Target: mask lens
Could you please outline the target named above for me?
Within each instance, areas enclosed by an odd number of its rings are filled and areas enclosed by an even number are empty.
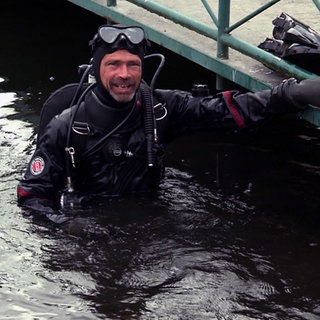
[[[111,27],[104,27],[99,30],[99,34],[103,41],[104,41],[109,44],[110,44],[114,43],[118,36],[119,36],[120,32],[119,31],[121,30]]]
[[[144,32],[141,28],[137,27],[122,28],[108,27],[103,27],[99,29],[99,34],[102,40],[109,44],[113,44],[117,39],[119,35],[123,34],[132,44],[138,44],[142,42],[145,38]]]
[[[130,28],[123,30],[122,30],[125,35],[129,40],[130,42],[134,44],[138,44],[143,41],[145,37],[144,32],[142,29],[136,27],[134,28]]]

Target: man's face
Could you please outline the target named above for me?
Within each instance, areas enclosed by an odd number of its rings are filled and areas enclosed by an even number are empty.
[[[140,84],[142,73],[142,63],[139,56],[132,54],[125,50],[119,50],[112,53],[105,55],[101,61],[100,68],[100,76],[102,83],[116,101],[124,103],[129,102],[133,99],[136,91]]]

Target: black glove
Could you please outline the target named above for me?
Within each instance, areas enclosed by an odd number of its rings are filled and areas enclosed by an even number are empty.
[[[23,213],[27,216],[31,216],[35,218],[44,219],[48,220],[56,224],[61,224],[71,219],[70,218],[70,217],[66,215],[60,210],[58,210],[54,205],[53,207],[52,202],[51,202],[47,200],[38,198],[26,198],[28,199],[24,199],[24,203],[19,205],[23,208]]]
[[[289,79],[283,82],[281,90],[284,97],[287,102],[291,105],[299,110],[304,110],[310,105],[320,108],[320,77],[316,77],[318,78],[314,78],[303,80],[300,82],[298,82],[294,79]]]

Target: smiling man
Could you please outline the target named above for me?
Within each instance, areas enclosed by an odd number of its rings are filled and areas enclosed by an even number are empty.
[[[217,128],[236,129],[257,126],[265,120],[287,113],[295,113],[304,109],[310,104],[320,106],[320,78],[306,80],[299,83],[293,79],[285,81],[271,90],[254,93],[249,92],[242,94],[236,91],[229,91],[203,97],[193,96],[191,93],[179,90],[163,90],[150,88],[142,79],[142,70],[144,66],[144,59],[149,43],[142,28],[134,26],[130,27],[102,25],[90,43],[92,58],[92,72],[96,80],[94,84],[83,83],[68,85],[51,94],[42,111],[49,110],[51,121],[44,121],[45,116],[41,116],[37,145],[23,178],[18,185],[18,201],[19,205],[41,212],[47,213],[62,206],[73,205],[75,197],[83,202],[98,195],[109,197],[122,196],[130,193],[149,192],[158,188],[164,169],[163,158],[165,146],[180,135],[190,132]],[[65,110],[57,116],[52,117],[58,110]]]
[[[121,50],[104,56],[101,62],[100,67],[100,78],[102,83],[107,90],[114,99],[118,102],[125,103],[130,102],[133,98],[140,84],[141,79],[142,67],[142,62],[139,57],[125,50]]]

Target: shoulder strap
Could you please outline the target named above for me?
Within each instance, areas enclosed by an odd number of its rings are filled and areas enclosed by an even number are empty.
[[[80,105],[76,115],[75,120],[71,125],[72,126],[71,131],[71,146],[74,148],[75,152],[75,158],[78,162],[80,158],[84,152],[86,148],[87,139],[90,132],[90,128],[88,123],[86,121],[86,117],[85,113],[84,102],[83,101]]]

